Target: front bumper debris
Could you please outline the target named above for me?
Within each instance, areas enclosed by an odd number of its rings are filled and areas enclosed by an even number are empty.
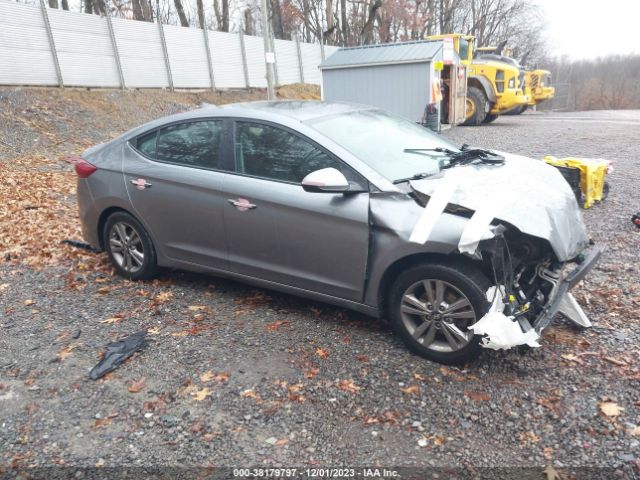
[[[556,278],[546,275],[540,275],[547,280],[554,284],[549,301],[538,318],[534,325],[535,330],[540,333],[546,329],[550,324],[554,315],[560,311],[569,314],[569,304],[573,307],[577,304],[573,298],[568,292],[589,273],[597,263],[603,252],[603,247],[598,246],[594,246],[591,250],[588,255],[575,269],[564,276],[560,275]],[[588,321],[585,323],[584,318],[581,320],[570,318],[583,327],[591,325]]]

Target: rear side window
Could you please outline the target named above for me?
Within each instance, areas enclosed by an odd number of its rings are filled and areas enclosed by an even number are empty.
[[[219,147],[221,139],[222,121],[201,121],[174,125],[161,129],[158,134],[156,152],[156,156],[158,160],[189,166],[219,169],[220,165]]]
[[[237,168],[237,172],[268,179],[296,183],[300,183],[307,174],[318,169],[332,167],[340,170],[340,164],[324,152],[302,138],[283,129],[262,124],[243,122],[238,122],[236,130],[236,143],[235,148]]]
[[[148,157],[157,160],[186,166],[215,169],[219,169],[221,164],[219,149],[221,140],[222,128],[222,121],[199,121],[172,125],[138,137],[136,143],[136,149]]]

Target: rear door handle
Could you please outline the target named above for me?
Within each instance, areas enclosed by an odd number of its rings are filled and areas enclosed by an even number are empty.
[[[136,189],[143,190],[152,186],[152,184],[147,182],[146,180],[142,178],[137,178],[139,179],[133,179],[129,182],[138,188]]]
[[[237,199],[228,199],[228,202],[235,207],[240,211],[245,211],[257,208],[257,205],[250,203],[248,199],[243,198],[239,198]]]

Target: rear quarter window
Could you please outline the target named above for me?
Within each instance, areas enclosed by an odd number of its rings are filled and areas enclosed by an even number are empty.
[[[155,158],[156,152],[156,146],[157,131],[152,132],[141,136],[136,139],[135,144],[136,149],[145,155],[151,158]]]

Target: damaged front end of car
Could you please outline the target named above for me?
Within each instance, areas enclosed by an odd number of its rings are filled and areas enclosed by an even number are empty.
[[[484,337],[482,344],[485,348],[504,349],[523,344],[538,347],[537,339],[550,324],[555,314],[560,313],[582,328],[590,328],[591,322],[570,292],[573,287],[581,281],[596,264],[602,253],[601,247],[592,246],[576,257],[566,262],[559,261],[546,241],[521,234],[512,226],[498,225],[492,227],[495,236],[491,239],[481,241],[475,254],[480,256],[484,271],[490,272],[493,285],[487,292],[487,299],[490,305],[488,313],[469,329]]]
[[[487,292],[488,312],[468,329],[483,337],[482,346],[494,349],[507,349],[519,345],[539,346],[537,340],[550,323],[554,315],[559,312],[584,329],[592,324],[570,291],[596,264],[603,250],[589,242],[575,198],[567,183],[559,174],[542,163],[523,157],[505,154],[507,161],[500,165],[475,165],[453,168],[442,175],[410,182],[408,194],[424,209],[408,240],[427,245],[436,232],[438,220],[443,215],[461,216],[468,219],[461,232],[456,246],[458,252],[479,262],[493,285]]]

